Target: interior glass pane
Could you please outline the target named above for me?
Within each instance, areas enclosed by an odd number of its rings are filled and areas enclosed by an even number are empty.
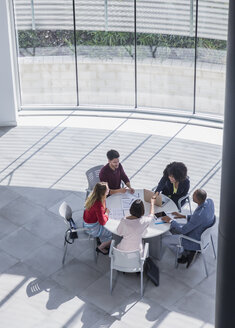
[[[157,0],[145,1],[137,0],[137,55],[138,63],[137,67],[138,95],[138,106],[145,107],[153,107],[186,110],[192,112],[193,108],[194,65],[195,51],[195,33],[194,29],[195,17],[195,1],[161,1]]]
[[[76,28],[77,48],[78,72],[79,105],[107,105],[134,106],[135,75],[134,58],[134,0],[78,0],[76,3]]]
[[[203,0],[199,0],[198,5],[198,25],[197,56],[196,105],[196,112],[222,116],[224,112],[225,83],[226,59],[227,31],[228,23],[228,10],[229,0],[224,1],[210,0],[211,1]]]
[[[71,0],[52,0],[44,1],[38,0],[24,1],[14,0],[14,7],[15,19],[18,47],[18,58],[22,105],[46,105],[63,104],[76,105],[76,88],[73,28],[73,13]]]

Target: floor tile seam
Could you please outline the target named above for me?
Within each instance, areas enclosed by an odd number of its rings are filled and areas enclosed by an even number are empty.
[[[22,196],[19,192],[14,190],[15,191],[11,191],[11,187],[9,186],[1,185],[0,183],[0,187],[3,187],[4,188],[3,195],[3,197],[5,193],[10,192],[14,194],[14,193],[19,196],[17,196],[10,201],[9,204],[12,200],[13,201],[17,199],[21,196]],[[7,205],[7,204],[1,207],[0,208],[1,209],[3,207]],[[2,198],[2,195],[1,196]]]
[[[66,129],[65,127],[64,129],[60,130],[57,134],[50,139],[40,147],[36,150],[29,156],[19,164],[12,170],[6,175],[4,176],[6,177],[1,178],[0,183],[10,176],[17,170],[21,167],[32,158],[38,153],[52,141]]]
[[[21,260],[12,255],[8,254],[5,250],[1,249],[0,248],[0,252],[3,252],[7,255],[11,257],[15,260],[18,261],[8,267],[5,271],[1,271],[3,272],[0,271],[0,277],[1,275],[7,273],[6,271],[7,269],[7,271],[14,267],[14,266],[20,262],[21,262]]]
[[[122,306],[121,302],[120,304],[112,306],[109,310],[111,312],[105,312],[111,316],[116,318],[118,319],[119,317],[115,315],[113,316],[112,313],[113,312],[119,311],[116,309],[122,307]],[[131,296],[137,294],[138,296],[137,300],[138,300],[139,302],[140,298],[136,291],[132,291],[131,289],[131,293],[127,296],[129,297],[133,297]],[[90,302],[88,298],[88,296],[83,296],[85,295],[81,296],[86,302]],[[94,307],[94,305],[98,307],[98,308],[102,310],[103,309],[99,307],[93,303],[91,303]],[[127,311],[122,315],[121,314],[121,318],[126,314],[129,310]],[[116,297],[114,296],[113,295],[113,291],[111,297]],[[84,292],[83,290],[81,294],[84,294]],[[109,291],[109,285],[108,287],[108,293]],[[93,285],[95,283],[94,281]],[[89,285],[88,289],[90,287]],[[127,297],[126,295],[125,297]]]
[[[97,280],[101,278],[103,278],[107,279],[108,283],[108,285],[107,289],[109,290],[110,275],[110,271],[109,269],[106,273],[102,272],[101,273],[100,271],[101,275]],[[136,290],[131,288],[132,287],[127,287],[126,285],[119,281],[119,283],[123,287],[126,289],[129,289],[130,292],[135,293],[136,293]],[[118,281],[118,277],[114,278],[113,276],[113,281],[114,281],[113,285],[113,289],[115,288],[115,282],[116,284]],[[96,283],[96,281],[94,282],[92,282],[91,285],[88,285],[90,286],[86,288],[88,288],[92,285]]]
[[[162,305],[158,303],[154,300],[146,297],[143,295],[143,297],[139,297],[137,300],[137,302],[121,315],[120,323],[124,318],[125,321],[125,316],[129,314],[127,313],[133,309],[137,304],[137,303],[141,302],[147,304],[149,303],[145,302],[144,301],[144,300],[149,301],[151,301],[155,303],[161,308],[161,310],[158,315],[158,317],[154,320],[145,319],[149,322],[149,321],[154,322],[166,312],[169,310]],[[133,321],[133,327],[136,327],[136,325]],[[116,316],[112,316],[118,319],[116,320],[120,319]]]
[[[132,154],[133,154],[145,144],[152,136],[151,134],[149,135],[136,147],[120,162],[122,163],[128,159],[128,158],[132,156]]]
[[[82,260],[78,257],[72,255],[74,258],[75,259],[82,262],[83,263],[90,267],[91,270],[95,269],[94,268],[94,266],[92,264],[88,263],[84,263],[84,261],[80,261]],[[94,264],[96,264],[96,271],[97,271],[103,275],[104,277],[109,271],[109,270],[104,273],[101,268],[99,268],[97,264],[94,262]],[[81,255],[87,251],[88,250],[83,250],[85,251],[81,253]],[[97,261],[99,260],[98,258]]]
[[[41,209],[49,212],[47,213],[49,214],[53,213],[52,214],[60,218],[60,215],[53,212],[49,210],[50,209],[41,204],[34,201],[32,201],[32,199],[27,196],[29,195],[24,195],[17,192],[20,195],[17,198],[12,200],[11,202],[18,200],[20,198],[26,199],[30,204],[31,205],[35,206],[40,212]],[[56,203],[49,207],[52,207],[58,203],[61,200],[65,198],[64,196],[62,196],[60,197],[58,202],[56,200]],[[67,197],[71,195],[73,192],[71,191],[67,191],[70,193],[65,197]],[[40,214],[38,213],[29,220],[31,220]],[[18,224],[14,222],[9,218],[6,219],[9,220],[16,225]],[[30,223],[28,222],[27,222],[22,225],[24,226],[26,224]],[[46,188],[42,188],[45,189],[51,190],[52,189]],[[9,205],[9,203],[4,206],[4,207]],[[9,185],[7,188],[11,188]],[[1,210],[3,208],[0,208],[0,212]],[[42,189],[40,188],[35,188],[38,189]]]
[[[38,239],[42,242],[44,242],[38,246],[37,245],[35,249],[34,247],[34,251],[37,250],[46,243],[46,241],[42,239],[34,233],[24,228],[25,227],[20,227],[16,230],[22,230],[22,228],[25,232],[29,233],[30,232],[30,234],[32,237],[36,237]],[[7,254],[14,257],[20,261],[24,261],[27,257],[27,255],[22,258],[15,257],[15,256],[9,253],[4,249],[3,249]],[[9,236],[10,236],[16,232],[17,231],[13,231],[13,232],[9,234],[2,239],[1,238],[0,244],[5,241],[3,240],[9,238]],[[1,248],[1,244],[0,246]]]
[[[156,301],[154,302],[156,302],[161,306],[166,308],[164,309],[171,311],[173,306],[188,294],[191,290],[191,288],[182,282],[180,281],[183,286],[184,284],[184,288],[186,288],[186,290],[183,295],[182,295],[178,297],[177,298],[173,303],[167,304],[162,304]],[[148,298],[154,300],[154,298],[150,296],[145,296]],[[169,276],[171,279],[173,278]]]
[[[49,277],[54,280],[54,278],[52,276],[56,274],[60,271],[66,268],[66,265],[69,265],[69,263],[75,260],[80,261],[77,258],[71,255],[71,258],[73,258],[68,261],[70,262],[65,263],[64,266],[61,262],[61,267],[59,268],[54,272],[48,275],[48,277]],[[97,280],[99,279],[103,276],[102,272],[98,271],[97,270],[96,268],[97,273],[101,274],[97,277],[96,281]],[[83,262],[81,263],[85,266],[86,266],[90,267],[93,271],[91,270],[93,273],[94,271],[94,267],[93,268],[91,267],[89,265]],[[69,292],[71,292],[71,290],[65,286],[62,287],[65,289]],[[87,289],[94,283],[96,282],[91,282],[87,287],[86,285],[86,289]],[[60,283],[55,280],[57,283],[58,284],[60,285]],[[66,258],[65,261],[66,262]]]
[[[145,288],[143,292],[143,296],[144,297],[140,298],[139,302],[143,301],[145,304],[144,300],[151,301],[152,301],[158,305],[159,307],[163,308],[163,312],[162,310],[161,313],[167,311],[168,309],[166,305],[161,303],[157,300],[156,299],[156,298],[148,296],[149,295],[145,295]],[[157,286],[156,288],[158,288]]]
[[[5,171],[5,170],[19,159],[24,155],[30,150],[43,140],[45,138],[53,132],[63,123],[70,117],[68,115],[66,118],[61,121],[61,122],[51,129],[47,133],[31,146],[19,156],[11,163],[4,169],[0,171],[0,176],[1,174],[1,173]]]
[[[4,205],[4,206],[0,208],[0,212],[6,207],[8,207],[10,203],[14,202],[18,200],[20,199],[18,198],[22,198],[22,195],[18,193],[16,194],[20,195],[16,198],[9,201],[10,202]],[[2,216],[6,219],[10,221],[10,222],[15,224],[16,226],[17,224],[18,223],[14,223],[11,219],[6,217],[4,214],[0,213],[1,217]],[[9,188],[9,186],[6,187]]]
[[[85,201],[85,197],[83,199],[80,195],[75,194],[78,192],[79,191],[78,190],[73,190],[72,189],[71,194],[73,194],[78,197],[83,201]],[[84,191],[80,191],[79,192],[81,192],[85,195],[84,196],[86,195],[86,191],[87,187]],[[52,189],[53,191],[53,188]]]
[[[186,283],[185,283],[187,287],[192,289],[195,285],[196,286],[206,278],[206,274],[205,277],[201,278],[202,279],[198,282],[192,284],[194,285],[189,285]],[[175,274],[174,276],[172,272],[172,276],[177,282],[182,283],[183,283],[182,279],[176,275]],[[163,271],[164,273],[168,272],[164,270],[166,270],[170,271],[167,269],[163,269],[162,273]],[[189,270],[187,269],[185,268],[185,270]]]
[[[101,328],[108,328],[112,326],[103,326],[103,323],[101,327],[101,325],[100,321],[101,323],[101,321],[103,322],[105,318],[103,319],[101,319],[96,322],[97,323],[92,324],[92,326],[88,328],[97,328],[97,324],[100,324],[99,328],[100,327]],[[115,317],[113,317],[108,313],[104,316],[111,321],[113,320],[111,319]],[[115,318],[111,324],[111,325],[115,323],[117,319]],[[129,328],[131,327],[127,327],[126,325],[121,328]]]
[[[194,289],[189,287],[188,285],[188,289],[189,289],[185,294],[180,296],[174,303],[168,305],[167,308],[170,312],[174,311],[176,308],[177,304],[184,300],[188,295],[189,297]]]
[[[190,187],[189,194],[190,194],[198,187],[200,186],[201,188],[212,179],[215,174],[218,173],[221,168],[221,165],[222,159],[220,158],[207,172],[191,189]],[[205,178],[207,180],[204,182]],[[210,175],[209,176],[209,177],[206,176]]]
[[[187,127],[187,123],[185,123],[173,136],[169,138],[167,142],[165,142],[165,144],[160,147],[161,148],[157,150],[143,165],[130,177],[130,180],[134,178],[137,174],[139,174],[140,171],[150,162],[164,149],[165,149],[166,146],[172,142],[175,138],[183,129]]]
[[[23,228],[32,235],[33,235],[45,243],[49,243],[50,239],[46,238],[46,237],[44,238],[40,235],[35,232],[33,232],[32,233],[31,228],[27,228],[27,224],[26,224],[23,226],[21,227]],[[52,243],[51,242],[50,246],[53,246],[57,248],[58,249],[62,249],[60,248]],[[50,236],[49,238],[51,238]],[[65,230],[66,232],[66,229]],[[63,236],[64,238],[64,235]]]
[[[169,276],[167,277],[171,279],[170,280],[174,279],[174,277],[167,272],[163,272],[164,274],[164,275]],[[190,287],[188,285],[181,281],[179,281],[185,288],[189,289]],[[160,271],[160,276],[161,274],[161,269]]]
[[[106,140],[112,135],[127,121],[128,121],[128,118],[127,118],[114,129],[110,132],[97,144],[85,155],[66,172],[58,179],[49,187],[50,189],[52,188],[59,182],[68,174],[75,168],[86,158],[95,150]]]
[[[113,269],[113,282],[114,280],[116,284],[121,284],[122,287],[128,288],[133,291],[137,293],[139,293],[140,289],[139,285],[138,286],[138,288],[137,289],[128,285],[128,282],[124,283],[126,282],[119,281],[121,280],[117,277],[122,273],[120,271]],[[145,290],[145,285],[147,282],[148,277],[143,276],[143,280],[144,288]],[[110,269],[104,274],[107,278],[108,279],[110,279]],[[135,273],[131,273],[129,274],[133,274]],[[122,279],[125,280],[125,279],[126,278]],[[138,284],[139,284],[139,282],[138,280]],[[116,278],[115,276],[116,273]],[[113,286],[114,288],[114,283]],[[139,277],[138,279],[139,280]]]
[[[0,245],[0,252],[2,252],[9,256],[10,257],[11,257],[15,260],[20,261],[22,260],[16,257],[17,256],[12,255],[9,253],[8,252],[8,251],[2,248],[1,247]],[[1,241],[3,240],[2,238]]]
[[[190,292],[193,293],[193,292],[198,294],[202,294],[204,298],[205,296],[209,298],[213,301],[215,301],[215,297],[211,295],[209,295],[206,293],[202,291],[196,290],[195,287],[193,287]]]
[[[210,293],[204,292],[198,289],[197,289],[194,287],[193,289],[200,293],[201,293],[206,296],[211,297],[209,298],[215,299],[215,295],[211,295]]]

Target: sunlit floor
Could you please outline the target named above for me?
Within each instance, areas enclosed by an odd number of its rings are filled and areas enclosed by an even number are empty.
[[[118,274],[112,296],[109,292],[109,268],[110,262],[108,257],[99,255],[97,265],[93,259],[92,244],[87,240],[78,240],[70,247],[64,268],[61,263],[63,252],[63,239],[66,226],[58,214],[58,206],[65,200],[74,209],[74,218],[81,226],[86,184],[85,171],[93,166],[106,163],[106,151],[112,148],[120,151],[121,161],[133,187],[150,189],[156,185],[166,164],[172,161],[182,161],[187,165],[191,183],[190,192],[201,186],[215,202],[217,218],[217,223],[212,233],[217,246],[217,237],[220,190],[222,137],[222,128],[217,123],[210,126],[198,126],[196,120],[169,118],[169,122],[164,121],[164,117],[148,116],[137,119],[137,115],[120,113],[113,117],[109,117],[103,113],[70,113],[56,112],[57,116],[46,113],[32,116],[30,112],[26,112],[19,117],[19,125],[14,128],[0,128],[0,306],[0,321],[2,327],[36,328],[81,327],[91,328],[102,327],[145,328],[149,327],[172,328],[214,328],[215,285],[216,265],[211,249],[206,256],[210,276],[207,279],[200,256],[188,270],[181,264],[178,269],[174,269],[174,257],[169,250],[158,264],[160,269],[160,286],[156,287],[145,279],[144,297],[140,300],[139,289],[139,277],[134,274]]]

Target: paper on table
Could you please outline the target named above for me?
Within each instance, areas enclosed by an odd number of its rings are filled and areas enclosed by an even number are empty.
[[[141,198],[140,197],[140,196],[139,192],[135,192],[135,193],[131,195],[133,196],[137,199]]]
[[[123,210],[129,209],[131,205],[132,201],[132,199],[128,198],[122,198],[122,206]]]
[[[123,209],[118,209],[114,208],[116,209],[112,209],[109,214],[109,218],[112,219],[116,220],[120,220],[124,217],[124,213]]]

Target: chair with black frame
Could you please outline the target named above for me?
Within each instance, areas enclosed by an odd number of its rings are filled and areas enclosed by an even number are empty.
[[[93,167],[86,171],[86,174],[88,182],[88,188],[86,190],[86,200],[88,196],[93,189],[96,184],[96,183],[100,181],[99,176],[100,171],[103,166],[104,165],[100,165]]]
[[[216,260],[216,254],[213,239],[211,232],[212,229],[216,221],[216,216],[214,216],[214,220],[212,224],[205,229],[202,234],[201,237],[200,241],[189,237],[185,235],[180,235],[180,242],[178,246],[177,244],[177,252],[175,260],[175,266],[177,269],[179,263],[178,259],[180,251],[182,247],[182,239],[185,239],[193,242],[199,244],[200,248],[200,249],[194,252],[192,252],[190,259],[190,264],[188,261],[187,267],[192,263],[194,262],[197,255],[197,254],[201,253],[205,269],[206,275],[208,278],[208,271],[205,259],[204,254],[210,245],[211,244],[213,252],[214,257]],[[180,262],[183,263],[185,262]]]
[[[97,260],[97,255],[96,251],[97,243],[97,239],[91,236],[90,235],[88,229],[79,227],[77,227],[72,217],[72,210],[70,206],[65,202],[64,202],[60,205],[59,209],[59,213],[63,218],[68,228],[67,229],[65,233],[64,240],[64,252],[62,260],[62,265],[64,265],[65,260],[67,252],[67,248],[69,244],[73,244],[75,239],[85,240],[89,239],[93,242],[94,256],[95,263]],[[86,234],[85,238],[81,239],[81,235],[85,232]]]

